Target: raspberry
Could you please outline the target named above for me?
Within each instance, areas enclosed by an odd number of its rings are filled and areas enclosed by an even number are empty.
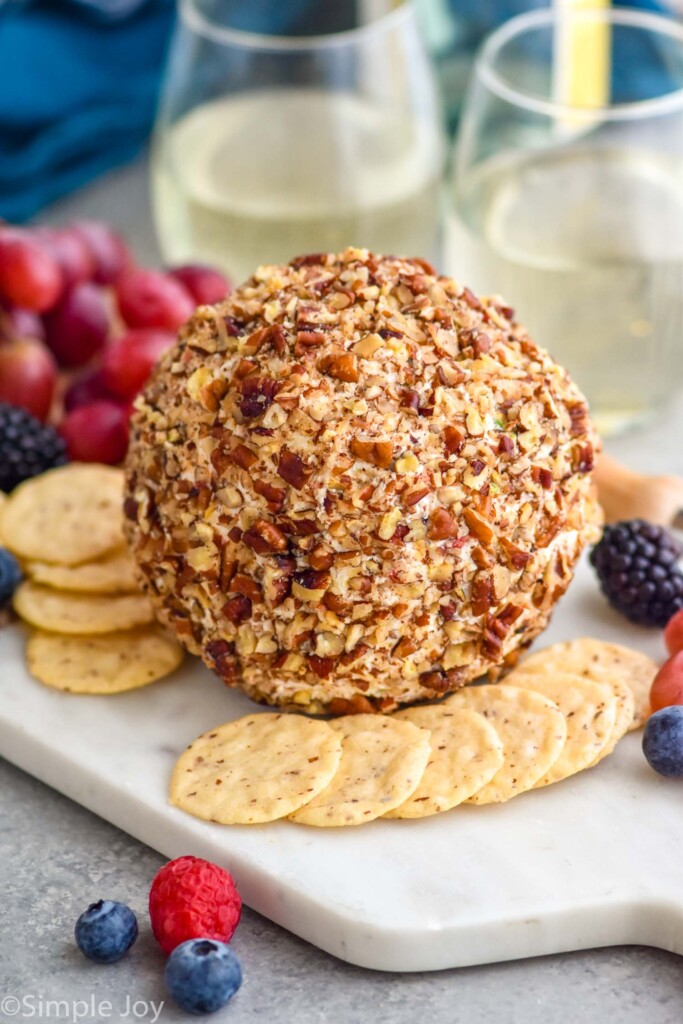
[[[195,938],[211,939],[229,942],[240,920],[242,901],[230,873],[215,864],[193,856],[184,856],[169,862],[159,870],[152,883],[149,900],[149,910],[153,933],[167,956],[182,942]]]

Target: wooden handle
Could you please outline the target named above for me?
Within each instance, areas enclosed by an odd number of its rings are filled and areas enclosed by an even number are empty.
[[[683,511],[683,479],[672,476],[650,476],[638,473],[624,466],[603,452],[598,459],[594,475],[599,497],[607,523],[624,519],[641,518],[668,526],[678,519]]]

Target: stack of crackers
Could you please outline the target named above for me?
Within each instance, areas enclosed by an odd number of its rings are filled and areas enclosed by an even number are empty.
[[[122,532],[123,477],[120,470],[106,466],[76,463],[47,472],[20,485],[3,504],[0,522],[0,542],[20,559],[26,578],[14,594],[14,611],[32,628],[27,645],[28,668],[40,682],[57,689],[75,693],[98,694],[117,693],[146,685],[170,673],[180,664],[183,654],[178,642],[155,622],[151,604],[140,590]]]
[[[301,716],[263,713],[227,723],[197,738],[178,759],[171,781],[170,802],[196,817],[222,824],[252,824],[287,818],[298,823],[317,826],[359,825],[381,817],[421,819],[464,804],[502,803],[526,791],[556,783],[596,764],[612,752],[626,731],[641,727],[649,713],[649,689],[658,666],[643,654],[618,645],[590,639],[580,639],[539,651],[506,677],[505,683],[468,686],[437,704],[408,707],[391,716],[360,714],[326,722]]]

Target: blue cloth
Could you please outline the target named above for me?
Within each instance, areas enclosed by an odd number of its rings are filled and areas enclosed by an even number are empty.
[[[0,6],[0,217],[14,221],[25,220],[49,203],[105,171],[132,158],[145,142],[151,128],[165,52],[174,16],[174,0],[46,0],[30,3],[14,1]]]
[[[107,170],[134,157],[146,141],[152,125],[164,58],[175,13],[175,0],[0,0],[0,218],[18,222],[33,216],[40,208]],[[443,82],[444,92],[455,129],[466,74],[473,50],[485,32],[519,11],[546,4],[547,0],[420,0],[425,9],[431,6],[440,14],[442,26],[451,27],[443,53],[438,39],[429,39]],[[319,0],[222,0],[221,9],[227,23],[247,31],[292,34],[345,29],[357,8],[356,0],[335,0],[324,5]],[[635,99],[645,77],[649,77],[652,92],[665,85],[656,78],[664,74],[649,43],[632,44],[631,59],[620,63],[620,77],[613,84],[614,99]],[[661,0],[620,0],[623,5],[661,10]]]
[[[655,98],[677,90],[681,84],[681,61],[673,56],[678,52],[678,45],[663,42],[650,34],[615,28],[613,32],[612,48],[611,102],[616,103],[630,103]],[[671,13],[657,0],[619,0],[620,7],[642,10],[660,14]]]

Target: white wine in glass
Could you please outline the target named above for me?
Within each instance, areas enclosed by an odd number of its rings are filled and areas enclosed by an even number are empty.
[[[456,155],[453,209],[447,232],[447,268],[479,291],[504,294],[537,341],[565,365],[589,398],[598,428],[608,435],[650,418],[683,384],[683,27],[649,14],[614,10],[573,15],[610,26],[613,95],[607,107],[564,106],[554,98],[552,71],[543,74],[542,65],[556,54],[558,19],[572,15],[541,10],[514,20],[493,35],[480,56]],[[630,74],[620,66],[628,53],[636,63]]]
[[[387,253],[438,256],[442,137],[432,74],[422,48],[409,4],[376,22],[334,37],[296,39],[264,39],[221,30],[217,39],[213,30],[203,45],[212,44],[214,60],[236,61],[220,49],[242,47],[246,52],[240,86],[188,106],[183,96],[196,94],[198,89],[183,85],[182,68],[173,72],[173,57],[154,146],[153,195],[156,222],[163,254],[169,262],[200,260],[221,266],[237,281],[261,264],[284,261],[307,251],[339,250],[351,244]],[[322,87],[331,65],[335,68],[335,87]],[[267,67],[270,81],[259,88],[259,67]],[[201,7],[200,0],[186,0],[186,12]],[[193,63],[184,69],[191,83]],[[181,34],[196,24],[181,25]]]

